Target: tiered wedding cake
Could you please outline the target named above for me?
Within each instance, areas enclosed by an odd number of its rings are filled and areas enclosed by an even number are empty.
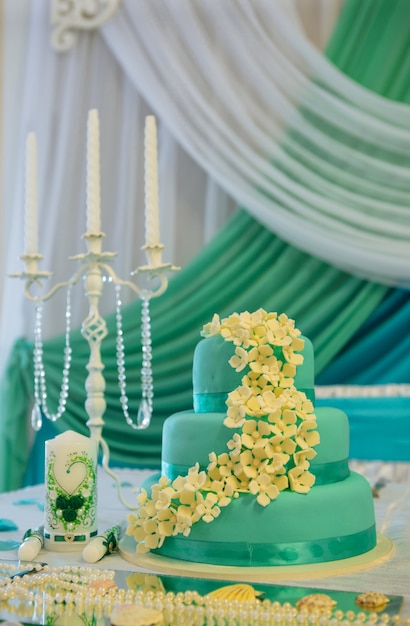
[[[166,420],[163,431],[162,473],[145,482],[138,496],[139,507],[136,514],[129,514],[127,534],[135,537],[137,554],[149,551],[170,558],[199,563],[247,567],[277,566],[321,563],[356,556],[370,551],[376,544],[374,508],[370,485],[362,476],[348,469],[349,429],[347,415],[335,408],[314,408],[314,360],[311,342],[302,336],[289,317],[260,310],[254,313],[234,314],[221,321],[217,315],[203,330],[204,338],[196,348],[193,368],[194,410],[177,413]]]

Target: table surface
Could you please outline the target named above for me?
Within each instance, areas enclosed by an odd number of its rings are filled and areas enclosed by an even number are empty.
[[[410,482],[388,482],[380,489],[379,494],[374,500],[378,532],[391,539],[394,545],[393,555],[380,565],[354,573],[324,578],[309,578],[305,580],[286,581],[286,585],[344,591],[378,591],[386,594],[403,596],[404,600],[400,614],[402,618],[410,618]],[[43,523],[44,485],[37,485],[16,491],[0,494],[0,519],[13,521],[19,529],[0,532],[0,541],[20,540],[28,528],[34,528]],[[124,523],[129,510],[120,500],[115,479],[99,468],[98,477],[98,519],[99,533],[117,523]],[[122,500],[133,507],[136,502],[136,491],[146,477],[152,474],[152,470],[135,470],[122,469],[114,471],[121,486]],[[61,553],[42,550],[35,560],[47,562],[51,566],[59,566],[63,564],[90,565],[85,563],[80,552]],[[118,553],[112,553],[90,567],[127,571],[148,572],[147,568],[132,564]],[[18,559],[17,550],[0,550],[0,559],[9,561]]]

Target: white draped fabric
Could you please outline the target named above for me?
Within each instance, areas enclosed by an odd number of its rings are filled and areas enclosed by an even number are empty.
[[[100,118],[102,229],[106,234],[102,249],[119,252],[113,267],[125,279],[143,260],[143,126],[146,113],[158,116],[161,238],[165,245],[164,260],[184,266],[217,231],[238,204],[242,206],[284,240],[345,270],[389,284],[407,284],[410,276],[410,215],[408,204],[410,181],[407,157],[410,152],[410,108],[382,99],[342,75],[320,52],[336,19],[340,1],[310,0],[312,11],[307,11],[305,1],[225,0],[217,4],[200,0],[152,0],[145,2],[122,0],[116,14],[99,31],[82,33],[74,50],[60,54],[50,47],[49,0],[4,0],[5,33],[3,92],[3,164],[2,275],[21,271],[24,236],[24,149],[27,132],[36,131],[38,146],[39,250],[44,257],[39,269],[53,271],[52,283],[69,278],[77,267],[68,257],[86,250],[80,236],[85,232],[86,121],[89,108],[98,108]],[[21,280],[4,278],[0,328],[0,357],[4,363],[13,341],[20,335],[33,336],[33,305],[25,299]],[[289,126],[322,150],[322,158],[316,154],[315,175],[280,146]],[[64,296],[54,298],[45,311],[44,337],[63,331],[65,325]],[[355,140],[355,146],[329,138],[299,112],[301,106]],[[73,297],[73,325],[79,325],[87,312],[86,298]],[[107,288],[101,303],[102,314],[114,309],[114,294]],[[293,181],[288,172],[293,166],[300,180],[309,177],[308,185]],[[396,165],[380,156],[387,147]],[[361,142],[368,143],[375,155],[361,149]],[[338,165],[326,157],[337,151]],[[124,293],[123,303],[134,296]]]
[[[410,213],[408,203],[410,184],[408,155],[410,147],[410,107],[383,98],[363,88],[337,70],[300,32],[278,2],[267,0],[226,0],[218,5],[200,0],[182,0],[176,3],[153,0],[147,4],[129,1],[101,30],[112,51],[138,89],[153,106],[188,152],[242,205],[274,232],[290,243],[344,270],[387,284],[406,284],[410,276]],[[317,161],[313,172],[280,146],[290,128],[295,131],[319,151],[311,157]],[[333,138],[322,129],[327,126],[339,132],[341,139]],[[384,151],[391,153],[395,162],[383,157]],[[296,173],[304,183],[295,182],[291,173]],[[362,188],[362,179],[367,180],[366,191]],[[313,123],[309,116],[315,116],[319,122]],[[310,115],[301,115],[302,107]]]

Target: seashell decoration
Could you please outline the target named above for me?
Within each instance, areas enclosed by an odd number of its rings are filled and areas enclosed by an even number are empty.
[[[390,601],[388,597],[384,594],[380,592],[365,592],[356,597],[355,602],[357,606],[366,610],[371,611],[380,611],[384,609]]]
[[[244,602],[255,602],[264,592],[255,590],[253,586],[243,583],[239,583],[237,584],[229,585],[221,587],[207,594],[204,598],[213,598],[221,600]]]
[[[325,611],[331,611],[335,606],[337,604],[335,600],[326,594],[316,593],[305,596],[296,602],[296,608],[299,610],[305,610],[309,612],[318,611],[320,612]]]

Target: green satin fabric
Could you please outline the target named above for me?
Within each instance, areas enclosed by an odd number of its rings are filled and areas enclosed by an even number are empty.
[[[180,539],[176,537],[167,538],[163,548],[153,551],[153,553],[161,554],[169,558],[216,565],[224,565],[244,567],[275,566],[312,564],[349,558],[367,552],[376,546],[376,530],[373,526],[363,531],[349,535],[311,541],[282,543],[243,543],[237,542],[220,544],[195,541],[188,538]]]
[[[152,303],[151,310],[153,343],[154,415],[150,427],[144,431],[133,431],[126,423],[120,405],[116,363],[115,328],[115,313],[107,317],[108,335],[102,345],[107,408],[103,417],[105,424],[103,433],[110,446],[111,462],[129,466],[160,468],[162,426],[165,419],[176,412],[191,409],[193,404],[192,363],[194,349],[199,339],[202,326],[211,320],[216,311],[223,317],[235,311],[264,309],[283,311],[296,320],[303,333],[311,338],[315,349],[317,370],[322,369],[333,357],[376,307],[385,292],[385,288],[342,273],[288,246],[252,219],[247,213],[239,211],[213,241],[185,268],[171,280],[167,292]],[[0,491],[22,487],[28,459],[27,414],[33,392],[32,343],[22,340],[15,345],[1,389],[0,408]],[[60,431],[71,429],[86,435],[85,384],[89,354],[88,346],[79,329],[71,332],[72,363],[66,413],[53,425]],[[130,416],[136,417],[140,400],[141,343],[139,334],[140,302],[136,301],[123,310],[123,323]],[[56,411],[61,381],[65,337],[61,335],[44,342],[44,362],[46,374],[49,411]]]

